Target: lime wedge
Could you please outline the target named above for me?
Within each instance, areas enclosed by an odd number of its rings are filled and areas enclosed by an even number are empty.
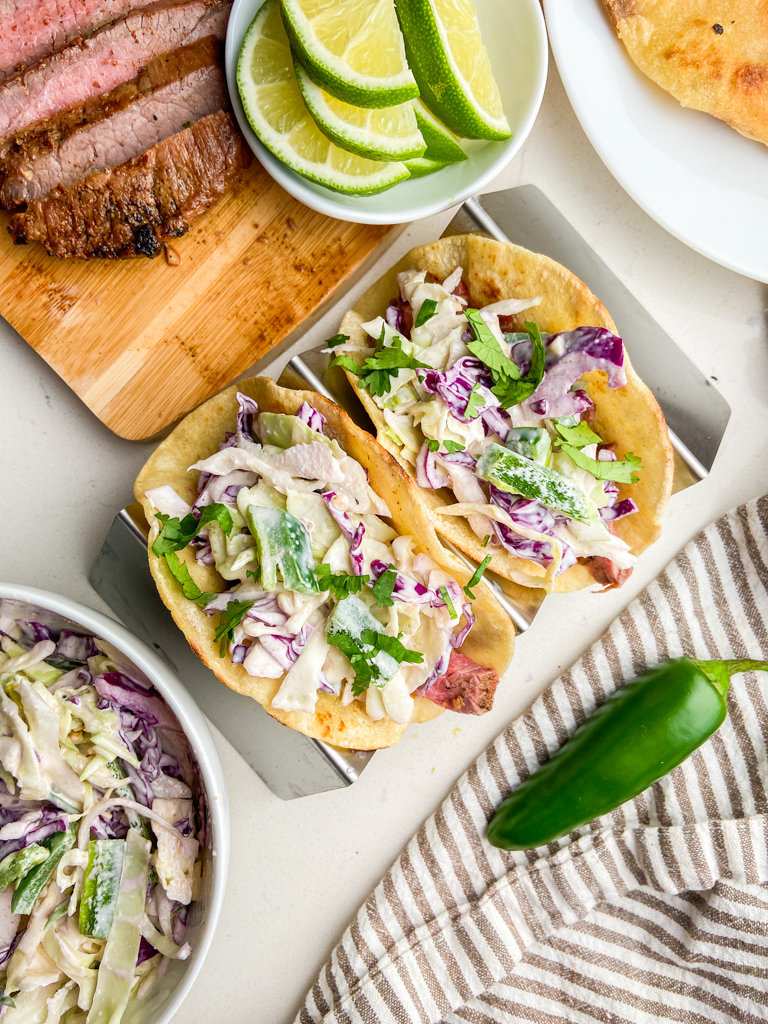
[[[345,0],[341,3],[328,0],[281,0],[283,16],[292,46],[304,68],[315,83],[327,92],[346,103],[369,108],[389,107],[406,102],[420,93],[406,60],[405,51],[393,0]]]
[[[467,155],[461,147],[456,136],[435,117],[420,100],[412,100],[416,122],[426,144],[426,149],[422,156],[428,160],[441,163],[441,165],[467,160]]]
[[[294,54],[294,68],[303,99],[321,131],[335,144],[353,153],[379,161],[403,161],[422,155],[425,149],[425,142],[417,125],[417,118],[411,103],[381,108],[365,108],[349,104],[332,96],[313,83]]]
[[[492,73],[487,51],[482,41],[476,11],[471,0],[398,0],[397,11],[404,37],[408,61],[417,81],[422,99],[435,116],[461,137],[500,140],[510,137],[511,131],[503,111],[500,94]]]
[[[433,173],[451,165],[450,162],[442,162],[424,157],[420,157],[406,161],[405,164],[412,178],[418,178]]]
[[[238,88],[246,115],[253,130],[267,149],[297,173],[332,190],[353,195],[371,195],[388,188],[410,176],[403,162],[377,162],[355,155],[334,145],[317,127],[302,98],[296,78],[288,39],[282,22],[278,0],[266,0],[247,30],[238,60],[237,77]]]

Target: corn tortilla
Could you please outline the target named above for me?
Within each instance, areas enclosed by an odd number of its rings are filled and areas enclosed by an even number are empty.
[[[441,546],[415,484],[392,457],[350,419],[340,407],[317,393],[283,389],[264,376],[242,381],[203,404],[185,418],[151,456],[136,480],[135,493],[149,524],[149,565],[160,595],[196,654],[229,688],[257,700],[273,718],[306,735],[340,747],[364,750],[391,746],[402,738],[406,728],[387,718],[374,722],[358,700],[344,707],[339,696],[320,692],[315,713],[287,712],[269,707],[282,681],[249,675],[245,668],[219,656],[214,634],[218,620],[184,597],[165,560],[154,555],[151,546],[161,527],[144,492],[167,483],[191,505],[197,496],[198,471],[188,472],[188,466],[213,454],[236,425],[237,390],[255,400],[261,411],[295,414],[305,400],[326,418],[325,432],[368,471],[372,487],[390,505],[392,526],[402,534],[415,536],[417,550],[423,551],[463,585],[470,576],[459,559]],[[486,587],[478,586],[473,607],[477,620],[460,650],[479,664],[495,667],[501,676],[512,658],[515,630]],[[197,564],[193,550],[187,547],[177,553],[202,591],[221,592],[229,586],[213,567]],[[412,722],[424,722],[437,716],[443,709],[423,698],[417,698]]]
[[[576,276],[555,261],[508,242],[501,242],[476,234],[450,236],[410,251],[391,271],[369,289],[343,319],[340,332],[349,336],[348,344],[367,348],[370,340],[361,325],[384,313],[389,302],[398,295],[397,273],[407,269],[425,270],[440,282],[461,265],[472,305],[482,307],[506,298],[541,298],[540,304],[516,316],[514,327],[522,331],[525,320],[534,320],[544,332],[553,333],[583,326],[602,326],[618,335],[618,329],[604,306]],[[606,442],[615,442],[618,456],[631,452],[642,459],[638,483],[619,486],[620,498],[633,497],[639,512],[615,522],[615,531],[637,555],[654,542],[661,532],[661,518],[672,489],[674,458],[663,414],[649,389],[636,375],[625,352],[626,386],[609,390],[605,373],[597,370],[584,375],[588,393],[596,406],[594,428]],[[432,512],[432,522],[437,532],[478,563],[489,553],[464,519],[442,515],[436,510],[457,500],[450,490],[421,490],[422,498]],[[493,553],[490,569],[511,584],[546,588],[544,567],[505,551]],[[400,447],[386,436],[387,425],[382,412],[365,389],[356,386],[357,377],[347,374],[376,429],[378,442],[394,455],[412,478],[415,471],[400,453]],[[554,579],[554,592],[570,592],[595,583],[586,566],[578,563]]]

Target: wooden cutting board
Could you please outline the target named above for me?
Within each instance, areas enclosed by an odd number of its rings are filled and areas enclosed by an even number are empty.
[[[148,438],[167,427],[256,362],[309,316],[377,247],[393,227],[350,224],[317,214],[287,195],[254,160],[233,190],[193,224],[186,236],[174,242],[168,259],[82,262],[55,260],[38,245],[15,246],[6,232],[7,214],[0,217],[0,312],[105,424],[119,436],[135,440]]]

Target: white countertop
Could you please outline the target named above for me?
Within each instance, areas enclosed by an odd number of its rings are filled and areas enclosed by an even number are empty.
[[[711,476],[671,500],[662,539],[643,557],[625,588],[604,595],[585,593],[548,598],[532,629],[519,640],[514,663],[498,692],[493,712],[479,719],[450,715],[413,729],[397,747],[377,754],[358,782],[348,789],[284,803],[273,795],[218,732],[216,738],[229,788],[232,822],[232,858],[227,899],[212,951],[175,1024],[288,1024],[344,928],[416,828],[437,807],[456,779],[495,735],[588,646],[699,529],[728,509],[768,490],[768,357],[766,351],[766,287],[721,268],[684,247],[649,218],[622,191],[595,154],[572,113],[553,64],[543,107],[533,133],[517,159],[493,185],[494,189],[532,182],[542,189],[706,375],[713,377],[734,412]],[[2,468],[0,578],[48,589],[108,612],[88,583],[88,574],[116,511],[131,500],[133,480],[152,447],[115,438],[7,324],[0,320],[0,445]],[[294,347],[261,371],[278,374],[289,355],[335,333],[347,299],[335,304]],[[412,245],[438,238],[452,213],[410,226],[386,257],[393,261]],[[376,270],[355,286],[356,293],[377,276]]]

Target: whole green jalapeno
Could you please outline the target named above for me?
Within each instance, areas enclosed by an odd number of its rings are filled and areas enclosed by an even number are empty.
[[[576,731],[552,758],[514,790],[500,806],[488,825],[487,838],[493,846],[510,850],[531,849],[556,840],[635,797],[682,762],[717,730],[727,715],[727,693],[731,676],[748,670],[768,671],[768,662],[744,660],[705,661],[679,657],[657,666],[613,693]]]

